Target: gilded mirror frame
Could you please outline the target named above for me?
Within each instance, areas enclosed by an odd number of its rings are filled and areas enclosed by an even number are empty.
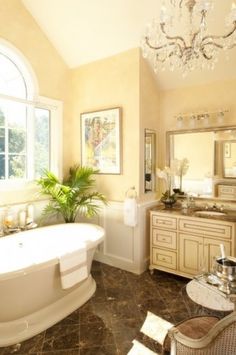
[[[232,138],[229,139],[223,139],[219,142],[218,140],[214,141],[213,162],[214,166],[213,167],[214,182],[213,185],[212,196],[203,196],[199,195],[198,198],[207,199],[211,198],[216,199],[222,200],[218,195],[217,188],[218,184],[232,185],[236,185],[236,175],[229,177],[225,176],[223,164],[223,141],[230,142],[235,141],[235,145],[236,144],[236,140]],[[169,166],[171,161],[171,156],[173,156],[173,152],[171,152],[171,141],[171,137],[174,135],[185,134],[189,133],[212,132],[216,133],[221,131],[225,131],[226,137],[228,132],[231,132],[232,137],[236,134],[236,126],[224,126],[214,127],[200,127],[189,129],[184,129],[169,131],[166,132],[166,165]],[[215,176],[219,174],[219,181],[216,181]]]
[[[156,131],[151,129],[144,129],[144,192],[147,193],[151,192],[155,192],[156,188]]]

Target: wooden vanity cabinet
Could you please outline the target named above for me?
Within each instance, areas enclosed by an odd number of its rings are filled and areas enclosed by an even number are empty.
[[[235,224],[231,222],[195,217],[184,216],[176,214],[157,211],[151,211],[151,240],[150,263],[150,270],[157,269],[173,273],[190,278],[203,271],[210,271],[212,268],[212,262],[213,258],[220,255],[220,244],[224,244],[227,255],[236,256],[235,251]]]
[[[177,271],[177,218],[164,214],[159,213],[159,214],[151,212],[151,248],[150,257],[151,261],[150,270],[152,270],[155,268],[166,271],[170,270]]]

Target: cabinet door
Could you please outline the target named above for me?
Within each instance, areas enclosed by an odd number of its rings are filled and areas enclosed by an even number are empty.
[[[203,255],[203,237],[191,235],[189,234],[181,234],[180,232],[179,236],[180,240],[179,249],[179,270],[190,275],[195,275],[199,273],[200,271],[200,266],[202,261]]]
[[[229,241],[213,239],[211,238],[204,238],[204,255],[206,256],[207,270],[208,272],[212,271],[212,266],[214,258],[220,256],[220,244],[223,244],[225,248],[226,256],[232,255],[231,252],[231,244]]]

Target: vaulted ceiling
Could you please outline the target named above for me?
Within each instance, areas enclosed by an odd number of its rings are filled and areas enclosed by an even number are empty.
[[[151,21],[154,16],[159,14],[161,0],[22,0],[22,2],[63,58],[69,67],[72,68],[117,54],[126,50],[140,46],[140,41],[145,31],[146,24]],[[157,80],[161,89],[169,89],[209,83],[220,80],[236,79],[236,47],[228,51],[229,59],[222,51],[215,69],[211,71],[207,70],[202,71],[197,70],[188,74],[187,78],[183,78],[181,72],[177,71],[172,72],[168,70],[164,72],[157,72]],[[226,30],[225,27],[225,17],[231,8],[232,0],[215,0],[215,9],[210,24],[211,31],[216,34],[224,34]]]

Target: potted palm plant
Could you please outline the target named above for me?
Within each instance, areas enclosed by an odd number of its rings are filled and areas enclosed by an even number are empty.
[[[66,223],[70,223],[74,222],[78,214],[88,217],[91,217],[97,214],[101,206],[97,203],[100,201],[106,205],[106,199],[104,195],[94,190],[95,185],[95,181],[91,176],[99,171],[89,167],[84,167],[79,165],[75,165],[69,169],[69,175],[61,182],[52,172],[45,170],[43,175],[36,181],[40,188],[40,193],[43,194],[50,195],[51,199],[45,208],[44,208],[42,217],[56,215],[61,215]]]

